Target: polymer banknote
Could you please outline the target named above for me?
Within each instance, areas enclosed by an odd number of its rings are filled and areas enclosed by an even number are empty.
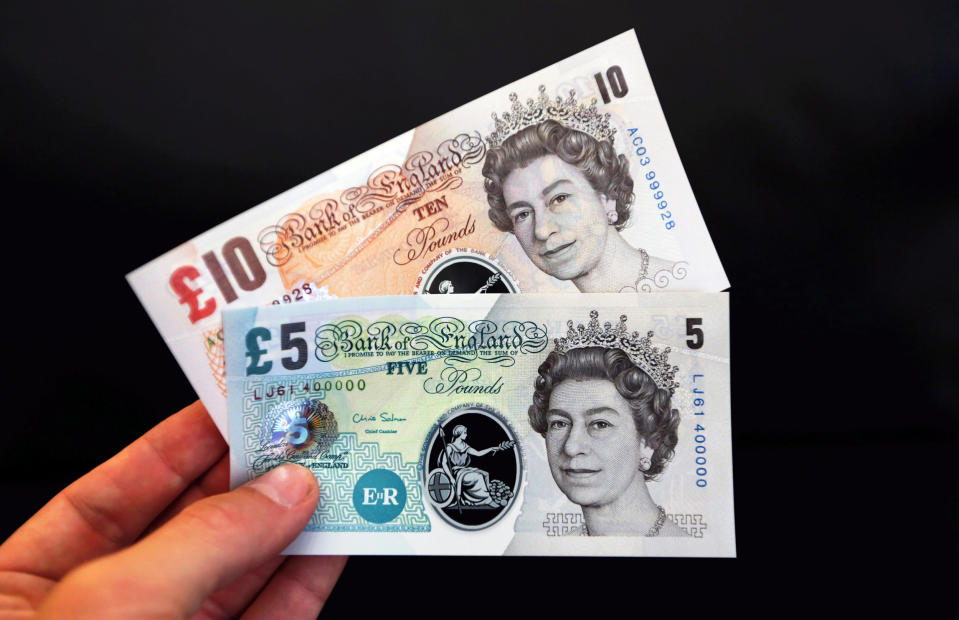
[[[492,295],[381,296],[224,310],[231,483],[237,486],[282,463],[291,461],[312,469],[320,485],[320,502],[307,527],[286,552],[302,554],[580,555],[735,556],[730,423],[728,300],[726,293]]]
[[[261,204],[181,245],[128,275],[128,280],[223,433],[226,424],[224,357],[220,312],[233,306],[280,305],[305,300],[366,295],[464,293],[722,291],[728,283],[672,140],[634,32],[627,32],[491,93],[385,143]]]

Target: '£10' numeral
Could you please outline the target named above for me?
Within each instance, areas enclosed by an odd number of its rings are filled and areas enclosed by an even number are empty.
[[[221,253],[234,279],[243,291],[254,291],[265,283],[267,275],[249,240],[243,237],[235,237],[225,242]],[[175,270],[171,275],[169,282],[172,290],[178,295],[180,304],[186,304],[189,309],[188,319],[194,323],[213,314],[216,309],[216,299],[211,297],[206,299],[201,303],[198,297],[204,292],[202,287],[193,287],[192,283],[200,277],[199,271],[193,266],[184,266]],[[228,305],[239,298],[215,253],[210,251],[202,255],[203,261]]]

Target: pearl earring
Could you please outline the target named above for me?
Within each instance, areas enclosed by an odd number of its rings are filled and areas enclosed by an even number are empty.
[[[612,225],[616,223],[617,218],[617,214],[614,212],[608,212],[606,213],[608,224]]]
[[[640,467],[641,471],[646,471],[650,469],[651,465],[651,461],[649,457],[640,457]]]

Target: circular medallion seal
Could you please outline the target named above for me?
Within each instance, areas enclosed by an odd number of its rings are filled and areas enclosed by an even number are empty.
[[[261,448],[277,457],[289,459],[298,457],[315,456],[325,453],[338,436],[338,427],[336,419],[329,407],[319,399],[301,398],[276,404],[264,418],[260,431]]]
[[[507,268],[491,256],[479,250],[469,249],[453,249],[442,253],[430,261],[422,271],[416,285],[414,293],[420,294],[485,293],[515,293],[519,290],[514,278]]]
[[[432,428],[426,442],[422,459],[423,483],[427,500],[444,520],[459,529],[478,530],[491,526],[504,516],[512,506],[522,480],[522,460],[515,433],[509,423],[499,414],[485,405],[466,405],[450,411]]]

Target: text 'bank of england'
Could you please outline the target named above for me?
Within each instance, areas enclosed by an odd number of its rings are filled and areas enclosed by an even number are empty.
[[[490,295],[383,296],[234,309],[224,311],[232,485],[239,485],[285,461],[310,467],[320,484],[320,502],[311,520],[289,552],[305,554],[443,554],[735,556],[730,429],[728,298],[724,293]]]
[[[183,244],[130,274],[128,279],[220,429],[225,434],[226,413],[222,310],[240,306],[282,305],[303,300],[391,294],[721,291],[729,286],[669,133],[635,34],[630,31],[489,94],[387,142],[260,205]]]

